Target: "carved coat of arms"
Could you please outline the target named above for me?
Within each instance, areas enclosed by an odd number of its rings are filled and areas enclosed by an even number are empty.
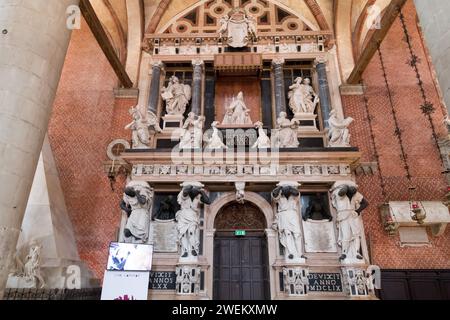
[[[256,23],[253,17],[248,16],[243,9],[238,8],[231,11],[229,15],[226,15],[220,19],[220,27],[219,34],[221,38],[227,32],[228,41],[228,45],[235,48],[239,48],[247,46],[248,42],[252,37],[256,37]]]

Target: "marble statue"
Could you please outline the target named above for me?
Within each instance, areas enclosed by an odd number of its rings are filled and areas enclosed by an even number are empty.
[[[263,128],[263,123],[261,122],[257,122],[256,124],[255,122],[255,127],[258,131],[258,137],[252,148],[257,149],[267,149],[271,148],[271,141],[270,139]]]
[[[298,136],[297,131],[299,124],[295,119],[291,120],[288,119],[286,112],[281,112],[277,121],[278,136],[277,137],[277,147],[282,148],[298,148],[299,144]]]
[[[232,103],[226,108],[226,112],[223,122],[222,120],[222,125],[248,125],[253,123],[250,117],[250,109],[246,105],[244,101],[244,96],[243,92],[239,92],[238,96],[233,98]]]
[[[230,14],[225,15],[220,19],[219,24],[220,26],[218,32],[219,38],[223,38],[227,33],[228,41],[228,45],[235,48],[241,48],[247,46],[249,40],[256,38],[257,34],[257,23],[255,18],[249,15],[242,9],[236,8],[231,11]]]
[[[272,193],[272,197],[277,205],[277,211],[273,229],[278,230],[280,242],[286,251],[285,255],[288,261],[294,261],[303,258],[301,252],[299,240],[301,233],[298,209],[298,201],[299,193],[298,188],[299,184],[295,182],[280,182]]]
[[[211,138],[207,141],[206,149],[214,150],[221,149],[228,149],[228,147],[224,144],[221,136],[219,131],[217,127],[219,124],[219,122],[215,121],[211,124],[211,126],[213,130]]]
[[[228,29],[228,25],[230,17],[228,15],[224,15],[226,16],[221,17],[219,21],[220,27],[219,32],[218,30],[219,38],[223,38],[224,34],[226,33]]]
[[[349,117],[345,119],[340,119],[337,115],[336,109],[330,112],[330,117],[328,121],[329,125],[329,147],[350,147],[350,135],[348,127],[354,120],[353,118]]]
[[[338,243],[342,249],[342,253],[340,260],[345,261],[352,261],[363,260],[360,250],[361,250],[361,239],[363,232],[362,223],[360,217],[361,213],[368,205],[367,201],[357,190],[357,185],[353,182],[349,181],[347,182],[336,182],[333,186],[331,190],[332,205],[337,210],[337,221],[339,232]]]
[[[186,108],[189,103],[191,99],[191,86],[184,84],[180,84],[177,76],[171,76],[168,86],[162,89],[162,98],[166,103],[166,110],[168,115],[182,115],[186,112]]]
[[[192,111],[188,116],[184,123],[182,128],[182,132],[180,136],[180,140],[179,147],[181,149],[195,149],[202,148],[203,129],[205,118],[202,116],[197,116]]]
[[[22,279],[32,288],[41,289],[46,286],[45,280],[41,274],[41,268],[40,253],[42,248],[43,247],[33,240],[30,245],[28,254],[26,257],[24,263],[19,257],[17,253],[15,257],[16,269],[10,276],[20,279]]]
[[[295,79],[295,83],[288,88],[292,90],[288,93],[289,101],[289,105],[291,109],[294,114],[314,114],[316,107],[319,102],[319,98],[310,84],[310,79],[303,79],[299,77]]]
[[[245,202],[245,189],[246,183],[244,182],[235,182],[236,194],[236,201],[241,204],[244,204]]]
[[[181,185],[182,189],[177,198],[181,208],[176,214],[177,227],[178,235],[178,239],[181,251],[181,258],[193,258],[197,257],[199,253],[200,235],[199,231],[200,217],[200,204],[210,204],[210,201],[204,189],[204,185],[198,182],[185,182]]]
[[[163,221],[174,220],[175,218],[176,210],[173,201],[174,201],[174,197],[172,195],[168,195],[164,200],[160,202],[160,205],[152,220],[158,220]]]
[[[146,243],[148,239],[149,225],[151,217],[150,210],[153,200],[153,190],[147,182],[139,181],[130,181],[127,185],[124,191],[122,200],[120,206],[123,211],[127,214],[127,218],[123,233],[126,243],[142,244]]]
[[[157,119],[153,112],[149,111],[148,112],[146,119],[142,114],[137,107],[133,107],[128,111],[134,120],[124,128],[127,130],[132,130],[132,148],[137,149],[148,148],[150,141],[150,129],[156,132],[161,132]]]

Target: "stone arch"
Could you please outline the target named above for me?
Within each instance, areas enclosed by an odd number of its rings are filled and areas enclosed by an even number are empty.
[[[233,192],[229,192],[214,201],[209,207],[209,213],[206,219],[206,230],[213,230],[216,218],[222,209],[227,205],[231,203],[236,201],[236,194]],[[267,227],[271,226],[273,222],[273,208],[263,197],[256,193],[252,192],[245,192],[245,200],[253,204],[260,209],[266,219]]]

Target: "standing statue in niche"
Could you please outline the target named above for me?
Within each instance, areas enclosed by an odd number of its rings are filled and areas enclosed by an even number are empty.
[[[337,220],[339,232],[338,243],[342,249],[342,254],[339,260],[346,261],[352,261],[363,260],[360,250],[361,250],[361,239],[363,232],[362,222],[361,221],[360,216],[362,212],[368,205],[367,201],[357,190],[357,185],[350,181],[348,182],[336,182],[331,189],[332,203],[337,212]]]
[[[224,144],[221,136],[219,131],[217,127],[219,124],[219,122],[215,121],[211,124],[211,126],[213,130],[211,138],[207,141],[206,149],[214,150],[221,149],[228,149],[228,147]]]
[[[124,128],[127,130],[132,130],[132,145],[133,149],[149,148],[150,139],[150,129],[156,132],[160,132],[162,131],[158,124],[157,117],[152,112],[148,111],[147,118],[144,117],[137,107],[133,107],[128,111],[134,120]]]
[[[288,119],[286,112],[281,112],[277,121],[278,136],[277,143],[278,148],[296,148],[299,146],[299,142],[298,138],[297,131],[299,124],[295,119],[291,120]]]
[[[153,218],[153,220],[159,220],[163,221],[174,220],[176,212],[174,204],[173,205],[174,198],[171,194],[164,199],[164,200],[160,202],[160,205],[157,212],[155,214]]]
[[[28,254],[26,257],[24,262],[19,258],[19,254],[15,254],[15,261],[16,267],[14,272],[10,276],[18,278],[24,279],[29,287],[34,288],[41,289],[46,286],[45,280],[41,274],[41,264],[40,257],[42,246],[37,243],[36,241],[32,241],[30,245]]]
[[[153,189],[149,186],[147,182],[139,181],[130,181],[127,185],[124,191],[123,198],[120,205],[121,209],[127,214],[127,219],[123,233],[124,237],[126,243],[143,244],[147,242],[149,229],[150,217],[150,210],[153,199]]]
[[[299,184],[295,182],[280,182],[272,193],[272,197],[277,205],[277,212],[275,221],[273,226],[274,230],[278,230],[280,242],[286,251],[285,255],[288,261],[294,261],[303,258],[300,247],[299,240],[301,233],[298,208],[298,201],[299,193],[298,188]]]
[[[195,149],[202,148],[203,128],[205,120],[204,116],[196,116],[192,111],[188,116],[183,125],[182,129],[183,129],[180,137],[180,141],[179,148],[182,149]]]
[[[168,86],[162,89],[162,98],[166,103],[166,110],[168,115],[182,115],[186,112],[186,108],[189,103],[191,99],[191,86],[184,84],[180,84],[177,76],[171,76]]]
[[[310,202],[309,200],[308,206],[304,212],[303,217],[304,221],[311,220],[319,221],[324,220],[332,221],[332,217],[327,209],[325,208],[323,200],[320,193],[319,193],[312,197],[311,196]]]
[[[239,92],[238,96],[233,98],[232,102],[226,109],[226,113],[224,119],[222,123],[224,125],[245,125],[252,124],[252,121],[250,117],[250,109],[246,105],[244,101],[244,96],[243,92]]]
[[[300,114],[305,113],[310,114],[314,114],[316,108],[319,101],[319,96],[315,92],[310,83],[311,83],[310,79],[303,79],[299,77],[295,79],[294,84],[289,87],[290,90],[288,95],[289,99],[289,105],[291,109],[294,114]]]
[[[350,147],[350,135],[348,127],[354,120],[353,118],[349,117],[345,119],[340,119],[337,115],[336,110],[332,110],[330,113],[330,117],[328,121],[330,129],[329,130],[329,147]]]
[[[177,200],[181,207],[181,208],[176,214],[178,237],[181,253],[181,258],[197,257],[199,253],[200,235],[199,225],[200,223],[200,204],[210,204],[209,198],[207,195],[203,184],[196,182],[185,182],[181,184],[182,190],[179,194]]]

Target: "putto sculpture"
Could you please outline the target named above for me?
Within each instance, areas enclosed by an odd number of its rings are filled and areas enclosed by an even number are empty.
[[[181,208],[176,214],[178,238],[182,259],[196,258],[199,254],[200,234],[199,226],[200,224],[200,208],[201,204],[211,204],[205,190],[204,185],[198,182],[185,182],[181,185],[182,189],[177,198],[179,204]]]
[[[124,191],[122,200],[120,204],[121,209],[127,214],[127,218],[123,232],[124,242],[129,243],[142,244],[147,243],[148,239],[149,227],[151,216],[150,211],[153,200],[153,190],[147,182],[139,181],[130,181],[127,185]]]
[[[342,254],[340,258],[344,263],[349,262],[355,262],[363,260],[363,257],[361,253],[361,239],[363,232],[362,222],[361,221],[360,216],[362,212],[368,205],[367,201],[357,190],[357,186],[354,182],[348,181],[346,182],[336,182],[333,186],[331,190],[332,205],[337,210],[337,216],[336,220],[338,225],[339,232],[338,243],[342,249]]]
[[[186,108],[190,101],[192,96],[192,91],[190,86],[186,84],[181,84],[177,76],[172,76],[167,87],[162,88],[162,98],[166,103],[166,111],[168,115],[182,115],[186,112]]]

